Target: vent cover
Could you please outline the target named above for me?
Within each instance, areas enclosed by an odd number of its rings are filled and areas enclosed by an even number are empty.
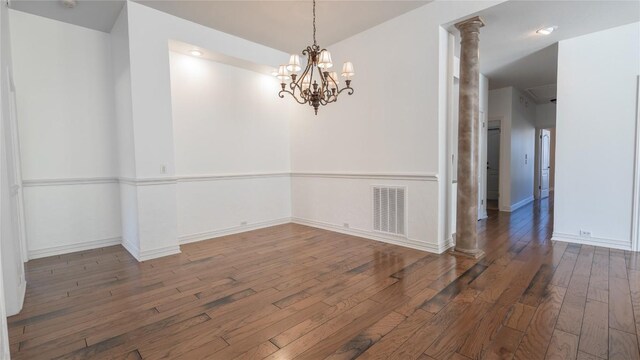
[[[383,187],[375,186],[373,189],[373,222],[375,231],[398,235],[406,235],[405,223],[406,187]]]
[[[553,99],[557,98],[557,88],[556,84],[551,84],[525,89],[534,99],[538,104],[542,104],[547,103]]]

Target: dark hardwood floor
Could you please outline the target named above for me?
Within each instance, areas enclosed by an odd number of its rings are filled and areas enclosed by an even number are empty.
[[[441,359],[640,359],[638,344],[640,321],[640,254],[550,241],[552,212],[546,199],[510,214],[490,212],[490,218],[478,223],[487,257],[477,261],[448,254],[437,255],[298,225],[284,225],[182,246],[182,254],[138,264],[122,247],[118,246],[35,260],[28,263],[28,290],[23,312],[9,319],[11,351],[14,359],[204,359]]]

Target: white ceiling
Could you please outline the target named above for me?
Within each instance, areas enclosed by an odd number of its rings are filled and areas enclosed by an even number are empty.
[[[154,8],[200,24],[290,53],[298,53],[312,43],[312,2],[308,0],[266,1],[246,1],[242,0],[228,1],[202,1],[180,0],[175,1],[135,0],[138,2]],[[327,46],[347,38],[383,22],[428,3],[428,1],[369,1],[361,0],[351,1],[317,0],[317,39],[320,46]]]
[[[556,83],[558,41],[640,20],[640,1],[573,0],[569,1],[534,1],[512,0],[487,9],[477,14],[485,20],[486,26],[481,29],[480,58],[481,71],[489,77],[491,89],[510,85],[525,89]],[[291,53],[297,53],[312,42],[311,15],[311,0],[305,0],[207,0],[134,0],[157,9],[249,40]],[[318,0],[317,9],[318,41],[320,45],[327,46],[430,2],[426,0],[349,0]],[[79,0],[74,9],[66,9],[59,0],[12,0],[11,8],[98,30],[109,32],[123,5],[123,0]],[[537,29],[555,24],[559,28],[549,36],[542,36],[535,33]],[[447,24],[450,31],[457,34],[452,24]]]
[[[585,0],[581,1],[509,1],[487,9],[478,13],[487,24],[480,31],[480,64],[481,72],[489,77],[491,89],[507,86],[515,86],[523,90],[538,86],[556,83],[557,63],[557,42],[566,39],[634,22],[640,21],[640,1],[606,1]],[[554,25],[559,26],[550,36],[536,34],[537,29]]]
[[[11,8],[17,10],[85,27],[105,32],[110,32],[124,4],[124,0],[78,0],[77,5],[72,9],[66,8],[61,1],[53,0],[11,0]]]
[[[312,2],[308,0],[191,0],[134,0],[140,3],[164,12],[289,53],[298,53],[308,45],[312,45]],[[428,0],[348,0],[317,0],[317,39],[320,46],[328,46],[423,5],[428,4]],[[12,0],[12,8],[23,11],[107,32],[111,29],[122,6],[123,1],[78,0],[78,5],[72,9],[67,9],[57,0]]]

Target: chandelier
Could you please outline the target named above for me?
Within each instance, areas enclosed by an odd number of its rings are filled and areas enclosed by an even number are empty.
[[[297,73],[302,69],[299,55],[291,55],[288,64],[279,66],[276,76],[281,81],[281,89],[278,94],[280,98],[284,98],[286,93],[290,94],[298,103],[312,106],[317,116],[319,106],[336,102],[339,94],[346,90],[348,95],[352,95],[354,91],[351,87],[351,77],[355,75],[353,64],[349,62],[344,62],[341,75],[345,78],[345,87],[339,89],[339,81],[337,73],[329,71],[333,66],[330,52],[326,49],[321,49],[316,40],[316,0],[313,0],[313,44],[302,51],[302,55],[307,57],[306,67],[299,77]]]

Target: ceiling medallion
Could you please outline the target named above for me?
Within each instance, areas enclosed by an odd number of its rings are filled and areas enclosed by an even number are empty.
[[[341,74],[345,79],[346,86],[339,90],[339,78],[336,72],[328,72],[333,66],[330,52],[326,49],[321,49],[316,40],[316,1],[313,0],[313,44],[302,51],[302,55],[307,57],[307,66],[299,77],[297,72],[301,70],[300,55],[291,55],[288,64],[279,66],[276,77],[280,80],[282,89],[278,94],[280,98],[284,98],[284,94],[289,93],[299,104],[307,104],[313,107],[317,116],[319,105],[325,105],[336,102],[339,94],[346,90],[348,95],[352,95],[354,90],[351,86],[351,77],[355,75],[353,65],[350,61],[344,63]],[[287,83],[290,80],[287,90]]]

